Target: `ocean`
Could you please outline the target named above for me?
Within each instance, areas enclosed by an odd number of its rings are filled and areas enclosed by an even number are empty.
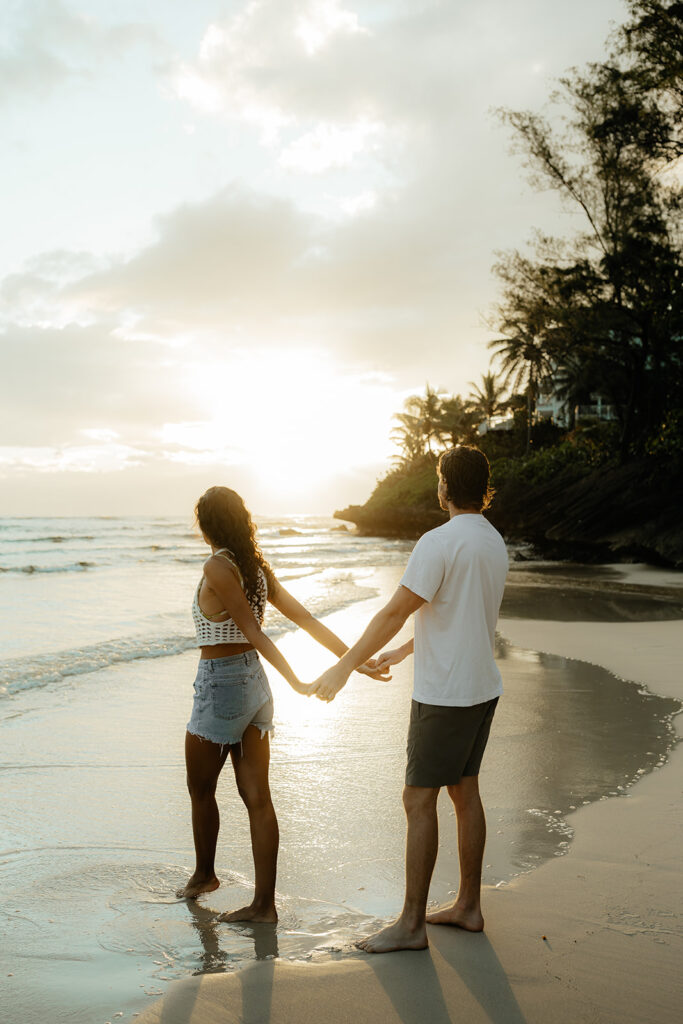
[[[211,553],[189,519],[146,517],[101,517],[93,518],[0,518],[0,695],[51,684],[122,662],[178,654],[194,646],[190,606],[192,590],[201,574],[201,560]],[[413,545],[408,541],[359,538],[333,519],[309,516],[257,519],[258,535],[264,552],[284,586],[295,583],[313,614],[322,617],[377,592],[367,583],[372,566],[403,565]],[[275,638],[292,626],[271,608],[268,633]]]

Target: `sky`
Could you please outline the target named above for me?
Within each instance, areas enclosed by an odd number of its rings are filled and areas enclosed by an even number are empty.
[[[0,515],[183,514],[208,485],[223,483],[239,491],[255,514],[325,513],[365,499],[390,464],[392,419],[408,396],[432,386],[464,395],[489,367],[487,318],[499,295],[492,268],[497,252],[527,246],[535,229],[566,235],[581,226],[552,193],[535,193],[497,108],[544,110],[557,77],[569,67],[601,58],[609,30],[626,15],[621,0],[577,0],[571,5],[534,0],[163,0],[4,0],[0,39],[0,188],[3,230],[0,234]]]

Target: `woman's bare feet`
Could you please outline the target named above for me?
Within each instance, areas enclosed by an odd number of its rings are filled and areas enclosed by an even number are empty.
[[[439,925],[447,925],[461,928],[473,932],[481,932],[484,928],[484,919],[479,909],[468,909],[458,906],[457,902],[452,905],[427,914],[426,920],[428,924]]]
[[[215,875],[207,876],[200,876],[195,873],[191,877],[185,886],[176,892],[177,898],[195,898],[202,893],[215,891],[220,885],[220,882]]]
[[[400,920],[392,925],[373,935],[356,943],[357,948],[369,953],[384,953],[402,950],[423,950],[428,948],[426,929],[424,925],[416,929],[410,929]]]
[[[274,904],[267,906],[263,906],[253,904],[231,912],[228,912],[218,915],[218,920],[224,922],[278,923],[278,915]]]

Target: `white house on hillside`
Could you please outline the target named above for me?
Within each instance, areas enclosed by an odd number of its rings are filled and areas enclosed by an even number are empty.
[[[552,388],[552,383],[548,390],[540,392],[537,398],[534,418],[537,422],[541,420],[550,420],[560,427],[566,428],[570,426],[572,421],[571,410],[567,404],[559,398]],[[585,404],[577,404],[573,410],[573,419],[574,423],[590,420],[612,421],[616,419],[615,409],[600,393],[594,392],[589,395],[589,402]]]
[[[571,410],[563,400],[554,392],[551,382],[547,382],[546,390],[540,391],[536,400],[533,422],[550,421],[562,428],[569,428],[572,421]],[[596,392],[590,394],[589,404],[577,404],[573,411],[574,424],[589,420],[612,421],[616,419],[614,406],[608,403],[602,395]],[[514,416],[510,411],[488,418],[477,426],[478,435],[482,436],[491,431],[510,431],[514,424]]]

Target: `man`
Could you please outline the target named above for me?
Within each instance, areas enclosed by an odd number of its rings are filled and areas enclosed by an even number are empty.
[[[396,593],[371,622],[358,642],[312,686],[319,699],[330,701],[345,684],[351,672],[397,634],[411,613],[415,613],[415,638],[397,650],[384,653],[375,663],[383,669],[415,651],[414,688],[407,748],[408,759],[403,800],[407,818],[406,891],[403,911],[395,923],[358,944],[360,948],[374,953],[427,948],[426,923],[452,925],[479,932],[484,926],[480,903],[481,871],[487,827],[478,789],[478,773],[502,683],[493,655],[494,633],[508,566],[507,552],[502,538],[482,514],[492,498],[487,457],[476,447],[459,446],[442,454],[438,468],[440,506],[449,512],[449,522],[423,535],[415,546]],[[446,786],[457,816],[460,880],[458,896],[453,904],[426,917],[426,904],[438,846],[437,797],[442,786]]]

